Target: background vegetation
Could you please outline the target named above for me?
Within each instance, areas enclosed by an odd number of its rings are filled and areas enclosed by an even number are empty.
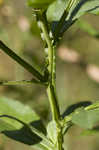
[[[90,100],[94,102],[99,100],[99,38],[88,34],[89,31],[85,32],[82,30],[79,22],[74,25],[65,33],[64,38],[61,42],[57,51],[57,91],[58,95],[59,103],[61,107],[61,113],[71,104],[81,101]],[[0,40],[4,41],[10,48],[15,50],[15,52],[32,64],[32,60],[35,60],[35,65],[38,66],[39,62],[43,70],[44,64],[43,58],[44,58],[42,42],[39,35],[39,31],[36,24],[32,14],[32,10],[26,6],[26,1],[22,0],[18,1],[16,0],[10,1],[12,0],[0,0]],[[42,87],[37,85],[29,86],[0,86],[0,96],[4,96],[18,100],[24,103],[29,105],[37,111],[43,119],[45,123],[50,119],[49,110],[49,104],[47,98],[45,89],[42,89]],[[65,139],[65,143],[69,150],[82,150],[80,149],[89,150],[99,150],[99,135],[89,136],[84,136],[80,135],[83,129],[79,128],[73,127],[69,132]],[[0,51],[0,80],[22,80],[27,79],[27,80],[31,79],[31,75],[27,72],[4,53]],[[8,139],[2,135],[0,135],[0,150],[13,150],[31,149],[31,148],[19,143],[12,140]],[[91,24],[98,33],[99,31],[99,16],[87,15],[80,20],[86,21]]]

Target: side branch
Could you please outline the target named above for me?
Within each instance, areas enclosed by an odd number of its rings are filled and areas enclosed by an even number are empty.
[[[33,75],[38,79],[41,81],[44,81],[44,77],[39,73],[41,72],[39,72],[32,66],[20,57],[9,48],[1,41],[0,42],[0,49],[6,53],[8,55],[14,60],[18,63]]]
[[[13,85],[28,85],[37,84],[41,84],[43,83],[34,79],[31,80],[27,80],[15,81],[0,81],[0,86],[4,86]]]

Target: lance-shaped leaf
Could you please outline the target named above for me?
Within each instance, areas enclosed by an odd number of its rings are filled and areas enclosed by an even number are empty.
[[[33,134],[33,130],[29,129],[25,124],[29,124],[30,125],[34,128],[37,129],[43,133],[46,134],[46,131],[42,122],[40,119],[40,118],[32,109],[27,106],[24,105],[17,101],[9,99],[3,97],[1,98],[0,99],[0,132],[13,139],[20,142],[30,145],[36,144],[43,140],[42,139],[42,138],[38,136],[35,132]],[[19,119],[14,119],[17,118]]]
[[[92,104],[92,102],[88,101],[81,101],[83,102],[79,102],[71,105],[67,107],[63,114],[62,115],[63,118],[68,115],[69,115],[75,111],[77,109],[81,107],[86,107]]]

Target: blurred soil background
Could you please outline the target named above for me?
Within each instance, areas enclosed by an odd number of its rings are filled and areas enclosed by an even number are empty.
[[[62,114],[66,108],[70,105],[76,103],[80,101],[86,101],[90,100],[90,101],[94,102],[99,100],[99,38],[91,36],[87,33],[80,29],[78,24],[76,22],[65,34],[63,39],[60,44],[57,50],[57,93],[59,102],[61,109]],[[19,55],[32,64],[35,63],[35,66],[42,70],[44,69],[44,58],[43,45],[39,35],[39,31],[36,24],[31,8],[27,8],[25,0],[0,0],[0,39],[12,49]],[[0,86],[0,96],[4,96],[10,98],[21,101],[22,103],[30,105],[41,117],[47,125],[48,120],[50,120],[50,111],[49,104],[46,93],[45,89],[41,86],[37,85],[29,85],[27,86]],[[68,133],[65,137],[65,141],[64,148],[70,150],[99,150],[99,136],[98,134],[90,136],[81,136],[82,129],[75,126],[70,129]],[[21,67],[14,61],[8,56],[1,51],[0,52],[0,81],[7,80],[11,81],[12,80],[31,80],[33,76]],[[0,150],[25,150],[34,149],[14,141],[0,134]],[[99,33],[99,16],[87,15],[81,19],[90,23]]]

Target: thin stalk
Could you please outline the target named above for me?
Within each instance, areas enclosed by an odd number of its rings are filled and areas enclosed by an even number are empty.
[[[45,84],[41,82],[34,79],[30,80],[24,80],[10,81],[0,81],[0,86],[9,85],[26,85],[39,84]]]
[[[32,66],[20,57],[9,48],[1,41],[0,42],[0,49],[6,53],[8,55],[14,60],[18,63],[33,75],[38,79],[41,81],[44,81],[44,77],[39,73],[41,72],[39,72]]]

